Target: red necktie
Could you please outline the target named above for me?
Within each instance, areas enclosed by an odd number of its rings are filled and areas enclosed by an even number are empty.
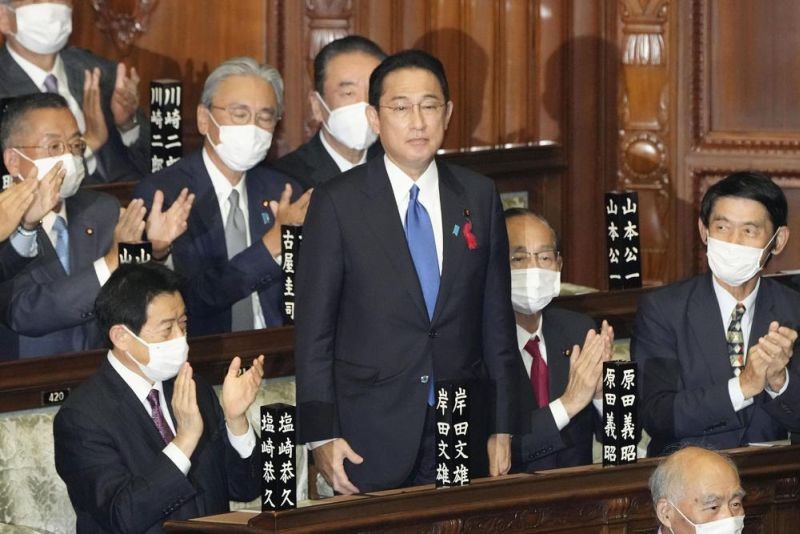
[[[549,390],[547,365],[544,360],[539,349],[539,337],[535,336],[526,343],[524,348],[532,357],[530,377],[531,386],[539,408],[549,404]]]

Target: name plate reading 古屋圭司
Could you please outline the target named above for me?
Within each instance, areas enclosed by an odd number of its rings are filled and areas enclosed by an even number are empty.
[[[464,486],[470,484],[470,472],[471,462],[469,417],[470,413],[470,401],[469,388],[466,384],[449,382],[437,382],[435,392],[436,478],[435,476],[436,487]]]
[[[603,456],[603,465],[619,465],[631,463],[635,463],[637,459],[637,446],[641,434],[638,421],[637,366],[636,362],[622,361],[603,362],[603,430],[602,434]]]
[[[282,273],[283,277],[283,293],[282,291],[284,324],[294,324],[295,296],[295,279],[302,239],[302,226],[292,226],[282,225],[281,230]]]
[[[182,117],[181,113],[182,93],[182,83],[176,80],[153,80],[150,85],[151,98],[150,115],[151,171],[154,173],[177,162],[183,156],[182,139]]]
[[[296,455],[295,407],[287,404],[277,403],[261,406],[261,430],[260,445],[262,465],[262,511],[273,511],[296,508],[297,504]]]

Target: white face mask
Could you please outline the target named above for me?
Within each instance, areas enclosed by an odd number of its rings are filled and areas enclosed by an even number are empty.
[[[537,268],[511,270],[511,299],[514,310],[525,315],[531,315],[540,311],[550,303],[553,298],[560,293],[560,272]]]
[[[50,54],[58,52],[65,46],[72,31],[72,8],[63,4],[55,3],[40,3],[21,6],[15,9],[17,29],[15,37],[20,44],[32,52],[39,54]]]
[[[144,375],[154,382],[169,380],[177,375],[182,365],[187,361],[189,349],[186,335],[166,341],[157,343],[149,343],[140,338],[132,332],[126,326],[122,325],[125,330],[140,343],[149,349],[149,363],[143,366],[127,350],[126,353],[137,365]]]
[[[341,143],[353,150],[364,150],[373,144],[377,140],[377,135],[370,126],[366,114],[367,102],[360,102],[340,107],[331,111],[317,91],[317,97],[329,114],[328,120],[322,124],[328,132]]]
[[[78,190],[85,176],[85,169],[83,161],[81,157],[68,153],[58,156],[42,158],[34,160],[28,157],[17,149],[14,149],[20,156],[34,164],[37,169],[37,177],[40,181],[60,160],[62,162],[65,174],[59,193],[60,199],[66,199],[74,195]]]
[[[745,515],[733,516],[701,524],[695,524],[679,509],[672,502],[668,503],[689,523],[694,527],[696,534],[742,534]]]
[[[764,248],[759,248],[735,244],[707,237],[707,254],[708,264],[713,274],[720,280],[731,286],[736,287],[740,286],[752,278],[762,269],[761,258],[777,235],[777,230]]]
[[[229,169],[238,172],[243,172],[252,168],[265,158],[271,145],[273,134],[253,124],[239,125],[219,125],[209,111],[209,116],[218,129],[220,143],[215,145],[207,133],[206,136],[220,158]]]

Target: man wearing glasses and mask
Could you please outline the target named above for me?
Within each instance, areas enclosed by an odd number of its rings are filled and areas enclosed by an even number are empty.
[[[314,89],[308,97],[314,118],[321,126],[316,135],[305,144],[275,162],[275,168],[297,179],[306,189],[320,184],[383,152],[376,135],[369,126],[366,115],[369,80],[370,74],[386,56],[376,43],[357,35],[351,35],[333,41],[323,47],[314,59]]]
[[[78,188],[84,177],[83,150],[86,145],[64,97],[49,93],[36,93],[14,99],[6,108],[0,133],[4,162],[10,174],[16,178],[34,176],[45,181],[55,178],[61,183],[55,208],[41,212],[41,223],[34,226],[39,254],[20,274],[0,286],[0,301],[6,303],[5,321],[9,328],[0,328],[0,357],[22,358],[85,350],[102,346],[102,338],[94,320],[94,300],[100,288],[118,266],[117,245],[121,242],[139,242],[145,232],[153,245],[153,255],[158,257],[168,250],[172,241],[183,232],[193,197],[185,191],[169,211],[162,212],[160,202],[145,220],[146,212],[141,201],[134,201],[123,211],[115,198],[107,194]]]
[[[750,443],[786,439],[789,431],[800,430],[800,363],[792,357],[797,353],[797,330],[800,325],[800,294],[760,274],[771,255],[780,254],[788,244],[787,203],[783,191],[764,174],[744,171],[732,174],[709,188],[702,201],[698,223],[700,238],[707,247],[706,255],[711,272],[674,284],[642,297],[634,326],[631,351],[643,374],[643,402],[640,408],[644,428],[652,438],[648,448],[649,455],[659,455],[675,443],[690,443],[722,449],[745,446]]]
[[[253,58],[241,57],[227,60],[213,71],[206,80],[197,110],[198,131],[204,136],[203,148],[140,182],[132,195],[150,205],[157,189],[163,189],[167,206],[187,187],[198,198],[189,216],[187,233],[176,241],[167,260],[187,281],[183,292],[192,321],[188,332],[192,336],[247,330],[283,325],[280,225],[303,225],[311,191],[301,195],[301,187],[293,180],[260,164],[270,148],[273,134],[283,110],[283,82],[278,71],[269,65],[259,65]]]
[[[0,31],[7,41],[0,49],[0,98],[17,96],[38,92],[58,94],[64,97],[73,113],[88,148],[84,152],[88,172],[87,183],[137,180],[149,171],[149,124],[139,106],[138,75],[135,69],[96,56],[85,50],[67,46],[67,42],[72,30],[73,0],[0,0]]]
[[[602,363],[610,359],[613,336],[613,329],[604,321],[599,335],[592,319],[582,314],[549,306],[551,300],[559,294],[562,262],[555,232],[545,220],[527,209],[513,208],[504,212],[509,241],[511,273],[511,300],[515,312],[517,341],[521,356],[516,367],[519,380],[519,432],[512,437],[512,462],[514,470],[534,472],[538,470],[592,464],[593,436],[600,427],[602,383]]]

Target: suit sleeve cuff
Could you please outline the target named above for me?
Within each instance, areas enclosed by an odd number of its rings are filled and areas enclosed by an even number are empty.
[[[20,231],[16,231],[10,236],[9,240],[15,251],[21,256],[25,258],[31,258],[36,256],[38,252],[37,235],[35,231],[28,233],[23,233]]]
[[[138,140],[140,134],[141,128],[139,124],[130,129],[124,132],[118,129],[123,143],[127,148],[135,144]]]
[[[734,411],[737,412],[749,406],[754,402],[752,398],[745,400],[738,377],[733,377],[728,382],[728,389],[729,395]]]
[[[249,458],[253,452],[256,444],[256,440],[254,432],[248,421],[248,429],[243,435],[234,435],[226,423],[226,428],[228,439],[231,445],[236,451],[242,459]]]
[[[317,441],[313,441],[306,444],[308,450],[313,450],[321,446],[331,442],[336,438],[332,438],[330,439],[323,440]]]
[[[94,267],[97,278],[101,287],[107,282],[111,275],[111,271],[105,261],[104,257],[101,257],[94,262]]]
[[[601,418],[603,415],[603,402],[602,398],[600,399],[592,399],[592,403],[594,407]]]
[[[553,418],[559,431],[560,431],[564,428],[569,424],[570,420],[569,416],[560,398],[551,402],[549,405]]]
[[[785,373],[785,380],[784,384],[781,389],[777,392],[773,392],[769,386],[765,388],[769,396],[773,399],[784,393],[787,389],[789,384],[790,376],[788,372],[788,369],[784,369]]]
[[[191,467],[191,462],[175,443],[170,442],[162,451],[175,465],[184,475],[187,475]]]

